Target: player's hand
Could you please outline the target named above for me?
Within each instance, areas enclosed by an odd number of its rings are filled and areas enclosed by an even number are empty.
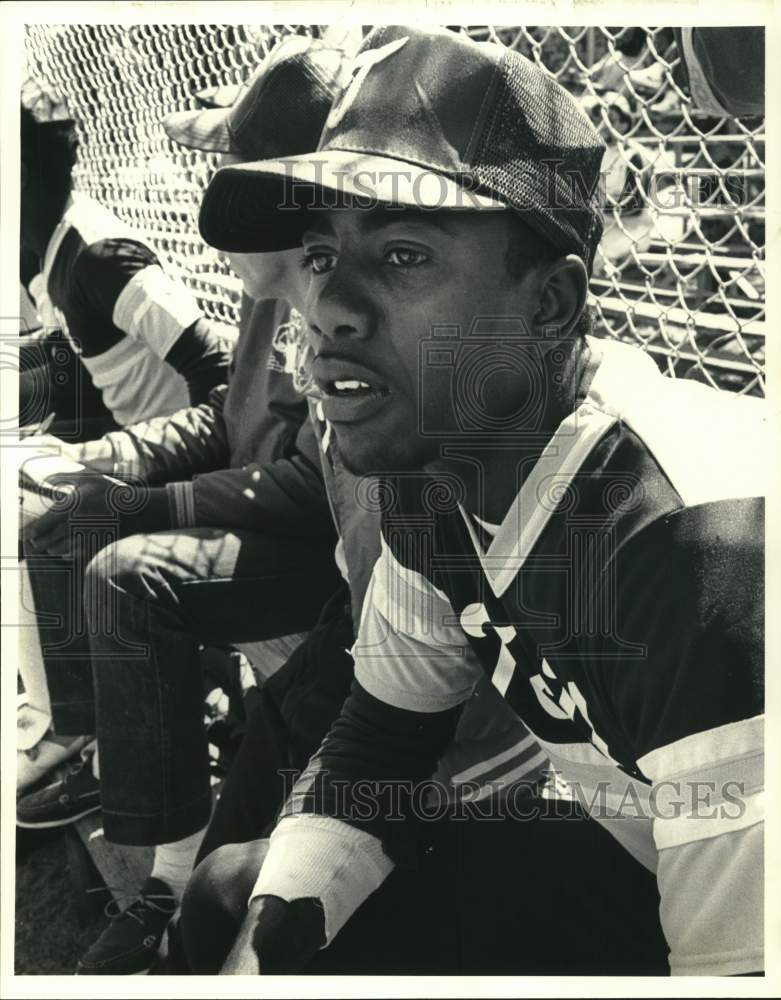
[[[307,898],[286,902],[277,896],[259,896],[251,901],[246,917],[231,951],[220,973],[224,975],[286,974],[301,971],[325,942],[324,915],[319,899]]]
[[[151,490],[142,485],[123,482],[92,472],[51,475],[44,485],[51,496],[51,508],[26,528],[25,534],[28,542],[37,551],[51,555],[65,556],[70,554],[74,541],[72,533],[73,522],[76,517],[81,528],[114,527],[117,539],[138,533],[164,529],[167,504],[164,510],[159,503],[150,503]]]
[[[78,461],[78,447],[64,441],[52,434],[37,432],[24,437],[26,447],[36,447],[44,451],[54,454],[58,454],[70,460]]]
[[[106,436],[84,442],[70,443],[48,433],[36,433],[25,439],[25,448],[37,448],[41,453],[60,457],[67,463],[72,462],[77,463],[92,471],[111,475],[114,469],[114,451]]]

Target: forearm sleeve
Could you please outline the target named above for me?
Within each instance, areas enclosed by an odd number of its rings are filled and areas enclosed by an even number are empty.
[[[151,484],[158,484],[181,478],[190,478],[196,474],[229,466],[230,457],[223,408],[227,386],[220,386],[211,392],[208,403],[183,409],[172,415],[141,422],[119,431],[106,435],[99,446],[91,442],[85,445],[85,462],[94,451],[105,457],[110,451],[112,467],[109,471],[116,475],[132,475],[140,477]]]
[[[460,710],[483,672],[463,642],[463,632],[451,622],[454,614],[448,601],[424,579],[401,566],[384,543],[367,595],[354,652],[356,678],[338,719],[296,784],[281,813],[278,842],[290,845],[287,851],[277,850],[256,891],[289,899],[315,895],[322,900],[330,936],[391,870],[392,863],[412,865],[418,860],[417,814],[425,807],[422,796],[442,754],[452,741]],[[322,867],[322,883],[312,882]]]
[[[207,320],[201,317],[182,332],[165,355],[165,360],[184,377],[188,387],[191,402],[194,406],[206,401],[211,389],[227,382],[232,352],[226,340],[215,333]]]
[[[271,847],[252,895],[275,895],[288,901],[312,896],[322,901],[327,944],[368,896],[376,890],[397,862],[409,865],[416,861],[415,816],[416,788],[432,774],[437,760],[452,739],[456,715],[455,710],[429,715],[394,708],[377,701],[355,682],[340,716],[322,746],[296,784],[271,839]]]
[[[193,526],[218,526],[238,529],[261,530],[273,529],[275,534],[322,539],[326,536],[336,540],[312,427],[307,420],[299,432],[296,443],[296,452],[288,457],[262,464],[251,464],[241,469],[224,468],[196,476],[192,483],[172,485],[171,489],[177,493],[191,512]]]

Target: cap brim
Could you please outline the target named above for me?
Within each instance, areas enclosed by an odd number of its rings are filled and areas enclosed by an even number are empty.
[[[228,110],[221,108],[210,108],[206,110],[175,112],[168,115],[162,120],[163,127],[169,137],[176,142],[188,148],[209,152],[230,153],[239,154],[228,127]]]
[[[278,251],[298,247],[310,211],[345,207],[369,208],[382,205],[435,210],[487,210],[508,209],[506,202],[469,188],[468,177],[462,183],[429,168],[388,157],[338,150],[327,150],[288,158],[227,166],[217,171],[209,183],[202,202],[199,221],[200,232],[207,243],[223,251],[246,253]]]

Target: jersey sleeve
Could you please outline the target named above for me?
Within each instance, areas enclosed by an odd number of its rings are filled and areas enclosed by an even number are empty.
[[[230,460],[230,451],[223,411],[227,386],[219,386],[210,393],[208,403],[184,408],[168,417],[159,417],[137,423],[119,431],[109,433],[97,441],[80,445],[80,459],[92,467],[120,476],[141,477],[151,484],[160,484],[216,469],[228,467]]]
[[[320,539],[331,529],[332,521],[318,455],[314,429],[306,419],[299,429],[295,447],[288,456],[264,463],[251,463],[242,468],[223,468],[197,475],[192,481],[170,486],[181,501],[180,510],[189,512],[189,519],[180,521],[181,526],[211,526],[255,530],[268,530],[272,526],[275,533],[296,537],[309,536]]]
[[[87,316],[91,315],[103,323],[110,322],[119,330],[132,339],[145,343],[159,358],[164,359],[184,330],[196,323],[202,314],[195,298],[183,285],[164,272],[155,254],[142,243],[126,238],[113,238],[99,241],[84,248],[79,254],[74,265],[74,280]],[[99,353],[103,350],[91,350],[88,325],[82,336],[85,354]]]
[[[638,661],[599,665],[599,682],[610,692],[609,705],[621,728],[612,730],[631,747],[640,774],[651,783],[651,809],[663,927],[671,950],[671,969],[676,974],[734,974],[762,969],[762,878],[764,688],[763,506],[760,499],[746,499],[702,504],[676,512],[654,523],[618,553],[614,583],[617,591],[619,635],[647,651]]]
[[[640,762],[652,779],[653,834],[658,854],[657,871],[662,926],[670,948],[670,966],[673,975],[738,975],[764,970],[763,887],[764,814],[763,803],[763,716],[700,733],[652,752]]]
[[[585,670],[592,673],[593,685],[606,691],[616,725],[605,720],[619,742],[626,741],[636,761],[684,739],[752,718],[764,712],[764,505],[760,497],[705,503],[683,509],[654,521],[618,550],[613,567],[604,574],[603,600],[614,592],[616,637],[642,653],[631,658],[608,658],[619,645],[613,634],[593,651],[603,661],[593,668],[586,657]]]
[[[356,666],[356,678],[366,690],[376,698],[397,708],[415,712],[441,712],[462,704],[470,695],[483,674],[446,596],[421,574],[400,564],[383,537],[380,556],[375,566],[366,595],[358,637],[352,651]]]

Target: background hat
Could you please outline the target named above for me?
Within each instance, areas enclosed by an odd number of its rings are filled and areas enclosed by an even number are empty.
[[[248,161],[313,151],[316,147],[334,96],[337,92],[346,55],[338,48],[323,45],[301,36],[290,36],[279,43],[252,76],[244,88],[223,87],[198,96],[199,103],[213,106],[201,110],[171,113],[163,121],[163,127],[170,138],[184,146],[204,151],[232,153]]]
[[[21,105],[31,113],[32,119],[35,123],[43,125],[51,123],[65,123],[69,125],[76,124],[69,112],[66,98],[52,90],[42,81],[29,72],[22,81],[21,90]]]
[[[385,203],[432,208],[515,208],[525,221],[563,252],[576,252],[590,268],[602,230],[599,173],[605,143],[573,98],[546,71],[514,51],[493,43],[476,43],[452,32],[404,26],[377,27],[367,38],[348,69],[351,76],[330,111],[317,153],[222,168],[213,176],[201,205],[200,226],[204,240],[220,249],[249,252],[285,249],[299,244],[307,213],[285,209],[334,206],[330,191]]]

